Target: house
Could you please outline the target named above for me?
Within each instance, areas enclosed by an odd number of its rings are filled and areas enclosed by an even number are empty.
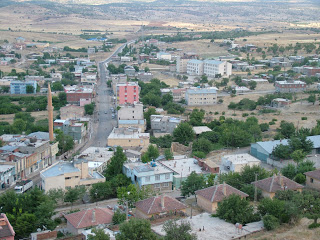
[[[112,222],[113,212],[113,211],[107,208],[99,208],[95,207],[97,208],[88,209],[65,215],[63,216],[66,218],[67,222],[67,229],[70,233],[75,234],[79,234],[86,229],[100,225],[104,225],[104,226],[108,225]]]
[[[172,57],[170,53],[162,52],[158,52],[157,55],[157,59],[160,60],[164,60],[171,61]]]
[[[176,214],[176,213],[181,211],[185,213],[186,211],[187,206],[174,198],[170,196],[163,194],[159,196],[154,196],[150,198],[140,201],[136,202],[135,207],[136,205],[136,217],[138,218],[149,219],[153,216],[158,216],[170,213],[172,213]]]
[[[14,240],[15,232],[6,215],[7,214],[1,213],[0,216],[0,240]]]
[[[222,156],[221,163],[220,171],[223,172],[241,172],[243,168],[243,167],[248,166],[252,167],[255,166],[260,166],[260,160],[246,153],[242,154],[238,154],[228,155]]]
[[[153,132],[153,134],[158,133],[163,133],[172,134],[176,127],[180,124],[182,120],[179,118],[172,117],[168,116],[160,115],[151,115],[150,117],[151,125],[151,129]]]
[[[93,54],[94,54],[96,49],[94,48],[92,48],[88,47],[87,51],[88,55]]]
[[[203,75],[203,63],[204,65],[203,61],[195,59],[194,59],[187,61],[187,74],[190,75],[196,75],[200,76]]]
[[[36,233],[31,233],[31,240],[53,240],[57,239],[57,231],[45,230],[46,231],[34,232]]]
[[[138,184],[140,188],[143,187],[150,186],[152,189],[160,192],[165,191],[172,190],[173,175],[173,171],[153,161],[149,163],[136,162],[130,163],[125,163],[123,166],[123,172],[127,177],[131,179],[132,183]]]
[[[37,82],[35,81],[11,81],[10,84],[10,93],[13,94],[21,94],[34,93],[35,95],[37,88]],[[29,86],[33,88],[29,90],[28,89],[28,85]],[[28,91],[27,93],[27,89]]]
[[[116,94],[118,102],[118,104],[124,104],[129,103],[134,104],[135,102],[139,102],[139,94],[140,88],[137,82],[129,82],[125,83],[118,83],[116,86]]]
[[[136,74],[137,79],[139,79],[141,81],[146,82],[150,82],[153,78],[153,74],[150,72],[138,72],[137,76]]]
[[[280,108],[289,106],[291,104],[291,100],[282,98],[275,98],[277,99],[273,99],[271,103],[271,107]]]
[[[69,87],[64,87],[64,91],[66,92],[67,97],[67,101],[69,104],[73,104],[83,106],[86,104],[91,103],[91,102],[94,97],[94,92],[93,88],[86,86],[88,87],[78,86],[67,86]]]
[[[127,81],[127,75],[125,74],[111,74],[112,87],[113,93],[116,93],[117,89],[117,84],[120,83],[126,83]]]
[[[127,103],[128,104],[120,105],[119,104],[118,116],[118,120],[142,120],[144,119],[143,112],[143,104],[139,103],[135,103],[131,104]]]
[[[196,89],[187,89],[185,96],[186,96],[185,99],[188,106],[198,106],[209,105],[213,105],[217,103],[217,93],[216,89],[212,88],[198,88]]]
[[[288,140],[286,139],[282,139],[284,140],[277,140],[262,142],[251,143],[250,154],[253,156],[264,162],[268,162],[267,161],[271,156],[273,150],[276,146],[280,144],[284,145],[288,145]],[[309,136],[308,135],[307,140],[309,140],[313,143],[313,147],[312,154],[319,154],[320,152],[320,135],[316,135],[314,136]]]
[[[185,99],[185,97],[186,89],[184,88],[175,88],[177,89],[173,89],[172,88],[171,93],[173,97],[173,101],[175,102],[179,102],[184,99]]]
[[[50,75],[52,79],[52,81],[61,81],[62,77],[62,74],[60,73],[50,73]]]
[[[108,137],[107,141],[107,145],[110,146],[120,146],[124,148],[137,147],[146,147],[149,145],[150,139],[150,134],[148,133],[142,133],[142,131],[138,128],[134,128],[131,127],[127,128],[114,128]]]
[[[5,164],[3,165],[0,161],[0,189],[4,189],[10,187],[15,181],[15,166],[13,165],[9,165]]]
[[[320,169],[318,169],[316,170],[303,173],[306,175],[306,185],[308,188],[312,188],[318,190],[320,190]]]
[[[203,189],[195,191],[198,206],[210,213],[215,213],[218,207],[218,203],[222,201],[226,198],[233,194],[240,196],[242,199],[248,197],[249,195],[225,183],[217,185],[216,185]]]
[[[227,76],[229,77],[232,73],[232,64],[225,61],[209,60],[205,60],[204,62],[203,69],[204,67],[203,73],[208,76],[211,77],[215,77],[216,75]]]
[[[64,190],[69,187],[73,188],[76,186],[90,186],[93,184],[101,182],[105,182],[105,177],[101,174],[99,172],[89,171],[88,162],[87,160],[79,159],[72,162],[67,162],[61,161],[54,164],[46,169],[42,170],[40,173],[42,189],[47,192],[51,189],[55,188]]]
[[[54,130],[56,129],[60,129],[63,133],[70,136],[76,141],[80,143],[81,143],[87,133],[87,131],[86,127],[84,123],[80,122],[79,123],[71,120],[66,120],[56,119],[53,124],[54,126]]]
[[[306,90],[306,83],[301,81],[289,80],[287,81],[277,81],[275,82],[275,86],[276,92],[286,93],[289,92],[302,92]]]
[[[263,198],[264,197],[272,198],[274,197],[276,192],[279,191],[290,190],[302,192],[303,186],[288,178],[284,176],[280,175],[276,175],[274,174],[273,176],[268,178],[253,182],[252,184],[262,191]]]
[[[97,73],[93,72],[84,72],[86,73],[81,73],[81,83],[84,85],[95,85],[97,81]]]
[[[64,107],[61,107],[60,110],[60,119],[63,120],[74,119],[78,119],[84,117],[85,113],[84,107],[82,106],[72,105],[68,105]]]
[[[181,187],[181,183],[186,180],[189,175],[193,172],[197,173],[198,174],[205,174],[203,175],[209,174],[209,172],[203,171],[202,167],[199,164],[197,159],[193,158],[187,158],[189,157],[182,155],[184,156],[174,156],[174,160],[164,161],[158,161],[158,163],[170,170],[173,171],[173,189],[178,189]]]
[[[128,76],[135,76],[136,71],[134,67],[132,66],[125,66],[124,69],[124,73]]]

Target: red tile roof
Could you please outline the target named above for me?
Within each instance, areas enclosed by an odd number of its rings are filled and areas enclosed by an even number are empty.
[[[303,186],[284,176],[280,175],[274,175],[274,176],[264,179],[251,183],[264,191],[274,193],[278,191],[279,190],[286,190],[284,189],[291,190],[296,190],[301,189],[304,187]]]
[[[101,224],[108,224],[112,222],[113,213],[110,209],[106,208],[96,208],[92,209],[89,209],[65,215],[65,217],[69,223],[75,227],[76,229],[80,229]],[[93,211],[95,211],[95,221],[93,218]]]
[[[188,207],[187,206],[174,198],[170,196],[164,195],[160,195],[143,200],[136,203],[136,208],[146,214],[154,214],[166,212],[170,211],[186,209]],[[161,204],[161,200],[162,196],[163,198],[164,207],[163,208]]]
[[[306,175],[306,176],[320,180],[320,169],[318,169],[316,170],[303,173]]]
[[[238,196],[244,197],[248,197],[249,195],[229,185],[224,183],[225,184],[221,184],[210,187],[204,189],[198,190],[195,192],[197,196],[201,196],[211,202],[219,202],[223,200],[225,198],[233,194],[240,195]]]

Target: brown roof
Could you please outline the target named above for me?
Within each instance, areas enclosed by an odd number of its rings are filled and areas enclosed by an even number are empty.
[[[143,200],[136,203],[136,208],[138,208],[138,209],[146,214],[153,214],[171,211],[185,209],[187,208],[187,206],[174,198],[170,196],[164,195],[160,195]],[[163,198],[164,207],[163,208],[161,204],[161,200],[162,196]]]
[[[0,238],[8,237],[13,236],[13,235],[10,230],[8,226],[9,225],[0,225]]]
[[[211,202],[219,202],[223,200],[225,198],[233,194],[240,195],[238,196],[244,197],[248,197],[249,195],[229,185],[224,183],[225,184],[221,184],[210,187],[204,189],[198,190],[195,192],[197,196],[201,196]]]
[[[110,209],[106,208],[95,208],[93,209],[89,209],[77,212],[71,214],[65,215],[65,217],[70,224],[74,226],[76,229],[87,228],[85,227],[95,226],[101,224],[108,224],[112,222],[112,219],[113,213]],[[95,221],[93,218],[93,211],[95,211]]]
[[[254,182],[252,184],[265,191],[274,193],[278,191],[279,190],[286,190],[284,189],[292,190],[296,190],[301,189],[304,187],[303,186],[284,176],[280,175],[274,175],[274,176],[264,179]]]
[[[318,169],[316,170],[303,173],[306,175],[306,176],[320,180],[320,169]]]
[[[0,216],[0,238],[4,238],[8,237],[15,236],[15,233],[12,227],[5,214],[3,213],[1,213]]]

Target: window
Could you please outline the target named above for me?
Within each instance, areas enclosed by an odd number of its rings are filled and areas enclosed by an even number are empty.
[[[150,176],[146,177],[145,176],[145,181],[148,182],[150,182]]]
[[[155,176],[155,180],[160,180],[160,175],[158,174],[156,175]]]
[[[160,188],[160,184],[158,183],[156,184],[154,184],[154,188]]]
[[[162,187],[169,187],[169,183],[167,182],[165,183],[164,184],[163,182]]]
[[[310,178],[310,182],[313,183],[314,181],[314,179],[312,178]]]
[[[170,178],[170,174],[168,173],[166,174],[165,175],[165,179],[169,179]]]
[[[71,179],[71,177],[66,177],[65,180],[67,180]]]

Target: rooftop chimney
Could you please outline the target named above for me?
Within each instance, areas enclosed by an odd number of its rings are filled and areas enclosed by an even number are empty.
[[[92,213],[92,221],[93,223],[97,221],[96,220],[95,210],[93,210]]]
[[[165,207],[164,202],[164,195],[161,195],[161,207],[163,211]]]
[[[227,183],[223,182],[223,195],[226,196],[227,196],[226,189],[226,184]]]

